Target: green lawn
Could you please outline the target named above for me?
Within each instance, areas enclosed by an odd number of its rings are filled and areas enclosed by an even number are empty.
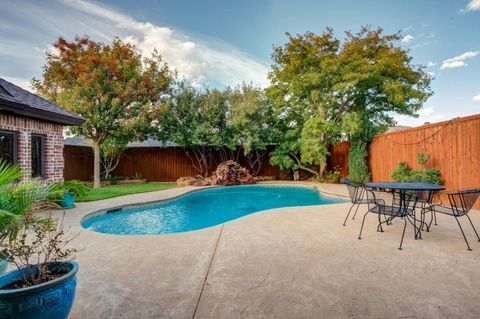
[[[111,198],[124,195],[147,192],[162,190],[176,187],[176,183],[166,182],[150,182],[152,183],[138,184],[112,185],[104,186],[99,189],[91,189],[89,193],[86,197],[75,200],[78,202],[94,201],[99,200]]]

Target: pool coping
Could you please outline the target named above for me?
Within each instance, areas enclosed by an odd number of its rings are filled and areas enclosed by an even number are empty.
[[[104,208],[85,214],[80,220],[79,225],[83,228],[82,224],[91,219],[103,215],[118,212],[125,210],[150,206],[165,204],[183,197],[195,192],[204,191],[210,189],[228,187],[223,185],[214,185],[212,186],[206,186],[195,189],[189,190],[181,194],[162,199],[142,202],[138,202],[108,207]],[[325,191],[321,189],[316,185],[309,183],[279,183],[269,182],[267,183],[263,183],[244,185],[235,185],[231,187],[240,186],[258,185],[273,186],[281,186],[310,188],[314,188],[321,194],[342,199],[348,199],[348,197],[343,195]],[[328,205],[343,204],[345,203],[333,203]],[[271,208],[275,210],[279,208]]]

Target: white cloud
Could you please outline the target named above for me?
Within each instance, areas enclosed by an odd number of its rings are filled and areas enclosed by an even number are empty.
[[[432,107],[425,107],[427,108],[423,108],[419,111],[419,115],[422,116],[426,116],[430,115],[434,113],[434,108]]]
[[[477,95],[473,97],[473,101],[480,102],[480,94]]]
[[[430,61],[429,61],[426,66],[428,67],[432,67],[436,65],[437,63]]]
[[[412,42],[415,38],[412,35],[408,34],[402,38],[401,42],[406,43],[407,43],[407,44]]]
[[[178,71],[179,75],[195,82],[204,82],[225,85],[236,85],[246,80],[264,86],[268,85],[267,75],[268,71],[268,66],[258,62],[246,54],[219,40],[213,40],[203,43],[199,40],[195,41],[169,27],[159,26],[149,22],[140,22],[128,16],[97,4],[83,0],[64,0],[65,4],[88,15],[93,15],[111,22],[125,34],[123,39],[134,44],[144,56],[149,56],[156,49],[163,57],[167,63]]]
[[[148,57],[155,47],[170,66],[177,69],[179,75],[192,81],[195,85],[222,86],[239,84],[243,81],[251,81],[262,86],[268,85],[267,75],[270,65],[261,62],[235,47],[219,39],[205,37],[201,35],[182,32],[175,27],[165,26],[145,21],[139,21],[126,14],[89,0],[56,0],[46,5],[38,1],[26,1],[19,5],[12,1],[2,2],[0,13],[0,31],[5,31],[8,26],[12,31],[0,32],[0,74],[3,78],[8,77],[21,79],[29,79],[41,76],[41,69],[45,61],[45,52],[52,52],[51,45],[60,35],[71,41],[76,35],[88,35],[97,41],[110,42],[116,36],[136,44],[139,52]],[[23,84],[29,82],[24,80]]]
[[[447,115],[440,113],[436,113],[433,107],[425,107],[418,112],[419,116],[415,118],[403,115],[395,115],[394,118],[397,121],[398,125],[412,126],[413,127],[422,125],[425,123],[433,123],[443,121],[449,118]]]
[[[2,76],[2,78],[22,88],[31,92],[33,92],[32,86],[31,85],[30,80],[22,78],[12,77],[6,76]]]
[[[470,1],[465,8],[464,11],[471,11],[480,10],[480,0],[470,0]]]
[[[476,56],[480,53],[479,51],[469,51],[460,55],[443,61],[441,67],[439,68],[443,70],[445,69],[449,69],[463,67],[467,67],[467,62],[466,64],[465,60],[472,58]]]

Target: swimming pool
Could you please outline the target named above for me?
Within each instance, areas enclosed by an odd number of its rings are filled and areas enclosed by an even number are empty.
[[[234,186],[208,189],[192,192],[171,201],[144,207],[119,210],[94,216],[87,216],[82,223],[83,228],[102,233],[125,235],[164,234],[191,231],[214,226],[256,212],[274,208],[342,203],[346,200],[323,195],[314,187],[264,185],[251,185],[247,186]]]

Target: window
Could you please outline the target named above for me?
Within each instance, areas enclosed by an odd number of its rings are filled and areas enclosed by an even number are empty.
[[[14,132],[0,131],[0,159],[8,163],[13,164],[17,164],[17,133]]]
[[[38,135],[33,135],[32,133],[31,140],[31,165],[32,177],[44,177],[44,167],[45,149],[44,140],[45,140],[44,136]]]

